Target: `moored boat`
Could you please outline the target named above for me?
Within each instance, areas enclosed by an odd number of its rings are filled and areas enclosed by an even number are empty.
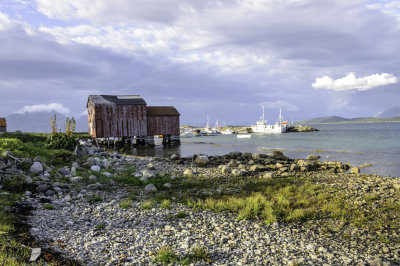
[[[272,124],[267,124],[267,122],[264,118],[264,106],[262,106],[263,112],[262,111],[262,116],[260,118],[256,123],[256,125],[252,125],[251,128],[252,129],[254,133],[285,133],[287,129],[288,121],[284,121],[282,115],[281,110],[280,108],[280,112],[278,120],[276,124],[270,125]]]

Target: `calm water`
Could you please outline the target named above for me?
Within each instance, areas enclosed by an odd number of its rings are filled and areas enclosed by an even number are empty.
[[[182,156],[190,156],[194,154],[201,153],[211,155],[221,155],[226,154],[232,151],[267,153],[274,149],[278,149],[282,150],[284,154],[291,158],[304,158],[311,153],[321,156],[321,161],[328,160],[335,160],[345,162],[349,162],[355,166],[369,163],[373,166],[360,170],[364,173],[370,173],[400,177],[400,123],[370,123],[366,124],[352,124],[318,125],[314,127],[320,130],[319,132],[296,133],[278,134],[274,135],[268,134],[261,135],[253,134],[250,139],[237,139],[236,135],[224,135],[205,137],[182,138],[182,146],[178,147],[162,148],[164,147],[134,149],[133,154],[145,156],[158,156],[162,157],[169,156],[174,153],[178,153]]]

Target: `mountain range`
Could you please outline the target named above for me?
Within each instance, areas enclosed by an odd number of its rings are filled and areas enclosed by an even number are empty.
[[[51,128],[50,119],[56,115],[56,119],[57,129],[60,131],[65,132],[66,120],[66,116],[60,113],[52,111],[53,112],[36,112],[28,113],[30,112],[22,113],[15,113],[10,115],[6,117],[7,121],[7,131],[12,132],[19,130],[23,132],[28,132],[47,133],[51,132]],[[83,116],[76,120],[76,127],[75,132],[88,132],[88,125],[87,116]]]

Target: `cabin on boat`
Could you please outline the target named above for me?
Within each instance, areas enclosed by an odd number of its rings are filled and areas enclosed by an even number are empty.
[[[172,106],[148,106],[145,100],[139,95],[90,95],[87,103],[88,119],[89,135],[95,138],[111,138],[134,139],[137,144],[145,144],[154,145],[154,136],[162,135],[163,139],[163,144],[180,144],[179,139],[179,119],[180,115],[176,108]]]
[[[7,127],[6,118],[0,118],[0,132],[5,132],[7,131]]]

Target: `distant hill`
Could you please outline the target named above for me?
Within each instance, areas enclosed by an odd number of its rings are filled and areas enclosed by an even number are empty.
[[[348,119],[336,116],[330,116],[328,117],[323,117],[315,118],[311,119],[303,120],[296,122],[296,124],[318,124],[331,123],[335,123],[347,121]]]
[[[370,123],[389,122],[400,122],[400,117],[382,118],[371,117],[357,118],[353,118],[349,119],[336,116],[330,116],[328,117],[324,117],[311,119],[303,120],[296,122],[296,124],[307,125],[318,124],[322,124],[353,123]]]
[[[7,121],[7,131],[12,132],[19,130],[23,132],[28,132],[47,133],[51,132],[51,128],[50,119],[56,114],[57,128],[63,132],[65,131],[65,126],[66,116],[60,113],[56,112],[38,112],[30,113],[26,112],[21,114],[13,114],[6,117]],[[76,132],[88,132],[88,125],[87,118],[88,117],[84,116],[76,120]]]
[[[373,116],[376,118],[387,118],[400,117],[400,106],[397,106],[378,113],[375,115]]]

